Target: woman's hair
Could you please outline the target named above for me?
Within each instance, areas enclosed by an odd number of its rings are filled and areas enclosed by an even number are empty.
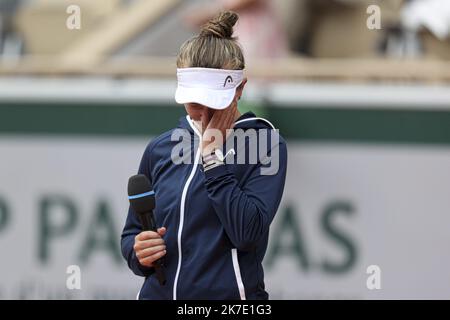
[[[230,11],[226,11],[219,14],[202,26],[200,34],[186,41],[181,47],[177,59],[177,68],[183,68],[196,67],[220,69],[243,70],[245,67],[244,55],[236,37],[233,37],[233,27],[239,18],[236,13]]]

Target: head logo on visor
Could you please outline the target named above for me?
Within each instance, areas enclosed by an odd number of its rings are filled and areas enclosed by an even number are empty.
[[[233,83],[233,78],[231,76],[227,76],[226,78],[223,86],[225,87],[228,81],[228,83]]]
[[[227,108],[233,101],[237,88],[242,82],[244,77],[243,70],[233,70],[204,68],[177,68],[177,78],[178,82],[175,97],[176,102],[180,104],[193,103],[197,103],[206,106],[210,108],[219,110]]]

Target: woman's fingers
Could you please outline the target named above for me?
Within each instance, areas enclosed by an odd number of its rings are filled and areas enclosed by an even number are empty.
[[[227,129],[232,129],[234,125],[234,122],[236,114],[236,107],[237,106],[233,105],[228,108],[223,110],[217,110],[212,117],[211,120],[208,125],[207,130],[210,129],[216,129],[221,131],[223,139],[224,138],[226,137]],[[213,143],[215,142],[214,140]]]
[[[161,251],[167,250],[165,245],[159,245],[157,246],[151,247],[136,251],[136,255],[140,260],[153,255]]]
[[[157,232],[151,231],[144,231],[140,233],[135,237],[135,240],[142,241],[148,240],[149,239],[153,239],[160,238],[160,236]]]
[[[146,231],[142,232],[135,237],[135,243],[133,247],[140,264],[144,266],[152,266],[152,263],[166,254],[166,246],[164,241],[162,237],[166,232],[166,228],[162,227],[157,230],[157,232],[151,231]]]
[[[159,259],[165,255],[166,254],[166,250],[162,250],[164,251],[160,251],[152,255],[142,259],[139,259],[140,264],[144,266],[151,267],[153,266],[153,262]]]
[[[160,236],[164,236],[166,232],[166,228],[164,227],[162,227],[157,230],[157,231]]]
[[[137,251],[152,247],[165,244],[164,240],[160,238],[156,238],[158,239],[153,239],[142,241],[136,241],[134,245],[134,250]]]
[[[221,148],[224,143],[232,132],[228,129],[233,129],[235,120],[238,113],[237,107],[237,103],[233,103],[229,107],[223,110],[216,110],[208,124],[206,130],[203,134],[203,139],[201,147],[203,155],[210,154],[213,150],[217,148]],[[217,133],[212,131],[208,132],[208,130],[218,130],[222,136],[217,136]]]
[[[228,108],[223,110],[219,110],[215,112],[210,122],[209,123],[208,128],[213,129],[218,129],[222,131],[223,131],[230,128],[232,123],[232,119],[231,121],[229,120],[233,118],[234,113],[231,106]]]
[[[162,237],[166,232],[166,228],[164,227],[157,229],[157,232],[153,231],[144,231],[140,233],[135,237],[135,241],[143,241],[151,239],[157,239]]]

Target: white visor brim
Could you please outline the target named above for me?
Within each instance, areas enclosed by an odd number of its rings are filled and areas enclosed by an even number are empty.
[[[175,96],[176,102],[180,104],[193,103],[197,103],[213,109],[221,110],[226,108],[233,102],[237,87],[243,82],[243,70],[210,69],[208,68],[180,68],[176,70],[178,83]]]

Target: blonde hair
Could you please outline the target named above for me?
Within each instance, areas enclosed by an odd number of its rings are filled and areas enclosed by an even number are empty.
[[[200,34],[188,40],[181,46],[180,51],[177,57],[177,68],[199,67],[206,68],[222,69],[241,70],[245,68],[245,62],[243,53],[236,37],[233,37],[233,28],[240,17],[235,13],[230,11],[222,12],[202,26]]]

